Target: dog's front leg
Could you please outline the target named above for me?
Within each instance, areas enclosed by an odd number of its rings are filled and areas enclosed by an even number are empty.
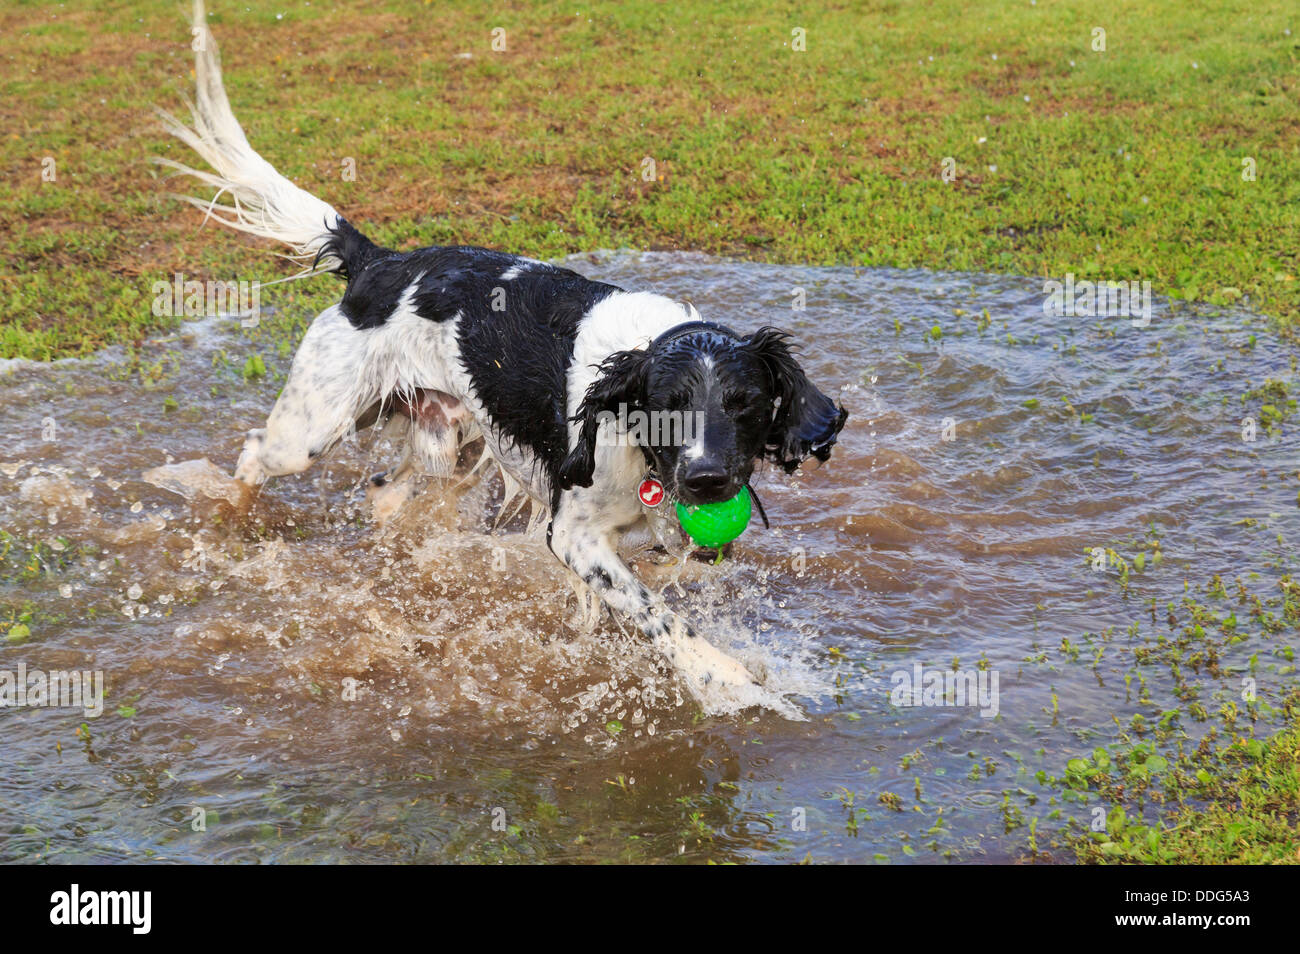
[[[578,497],[581,491],[566,494],[548,531],[548,543],[553,553],[613,610],[628,617],[683,676],[690,690],[701,698],[706,686],[714,690],[742,687],[756,682],[751,673],[738,661],[711,645],[680,617],[667,608],[633,573],[619,556],[613,543],[616,527],[602,520],[598,511],[584,507]]]

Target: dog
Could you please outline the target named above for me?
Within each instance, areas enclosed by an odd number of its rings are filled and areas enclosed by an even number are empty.
[[[254,489],[269,478],[303,472],[352,431],[387,422],[402,421],[407,443],[402,465],[375,483],[404,482],[417,473],[450,477],[462,444],[481,437],[492,460],[549,515],[547,546],[583,586],[652,641],[695,693],[735,691],[756,681],[742,663],[712,646],[638,579],[617,552],[620,538],[649,519],[654,496],[690,505],[726,501],[748,486],[757,462],[768,461],[791,473],[809,456],[826,461],[848,413],[810,382],[791,351],[787,333],[767,326],[745,335],[701,318],[694,307],[657,294],[624,290],[552,264],[472,246],[432,247],[403,253],[376,246],[334,208],[284,178],[250,146],[227,101],[217,49],[200,0],[194,13],[197,88],[190,125],[159,109],[164,127],[194,150],[214,171],[202,171],[165,158],[156,161],[218,190],[210,200],[178,195],[230,227],[288,245],[308,276],[331,271],[347,283],[342,298],[315,317],[296,352],[286,384],[263,427],[249,431],[234,476]],[[629,440],[626,415],[691,421],[690,440]],[[637,491],[649,475],[663,491],[647,499]]]

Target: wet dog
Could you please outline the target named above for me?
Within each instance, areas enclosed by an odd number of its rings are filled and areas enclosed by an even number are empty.
[[[164,124],[212,168],[207,173],[164,158],[159,161],[218,190],[211,200],[180,196],[232,228],[285,243],[307,266],[306,273],[333,272],[347,283],[341,299],[313,320],[295,355],[286,385],[263,427],[249,432],[234,475],[254,488],[271,477],[302,472],[354,429],[401,418],[408,442],[402,465],[384,479],[400,484],[418,473],[449,477],[463,443],[480,437],[507,479],[517,483],[550,514],[546,542],[556,557],[610,609],[630,620],[679,669],[692,691],[742,686],[754,680],[745,667],[697,634],[638,579],[617,552],[622,534],[646,522],[648,502],[637,490],[649,474],[656,478],[664,499],[696,504],[725,501],[748,485],[757,462],[767,460],[791,472],[809,455],[825,461],[848,414],[808,380],[780,330],[765,327],[746,335],[701,319],[693,307],[655,294],[626,291],[544,262],[475,247],[432,247],[402,253],[377,246],[328,204],[294,185],[251,148],[227,101],[216,47],[199,2],[194,13],[197,89],[190,126],[162,112]],[[651,428],[656,438],[629,439],[629,415],[691,426]]]

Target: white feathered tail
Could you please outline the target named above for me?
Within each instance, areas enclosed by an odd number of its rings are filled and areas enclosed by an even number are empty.
[[[155,157],[155,162],[214,187],[218,192],[209,199],[173,193],[176,198],[194,205],[228,227],[283,243],[293,250],[291,257],[307,266],[302,276],[338,267],[339,260],[328,253],[314,262],[329,237],[328,229],[336,227],[341,217],[333,207],[290,182],[251,147],[230,106],[224,87],[217,44],[207,25],[203,0],[195,0],[193,18],[197,86],[195,100],[190,104],[193,128],[162,109],[156,109],[167,131],[191,147],[214,171],[202,171],[168,158]]]

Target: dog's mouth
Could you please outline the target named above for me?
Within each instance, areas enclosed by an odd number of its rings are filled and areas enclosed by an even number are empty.
[[[747,478],[734,474],[727,474],[724,480],[717,480],[705,486],[692,486],[674,473],[669,479],[664,481],[666,496],[687,506],[697,506],[725,502],[735,497],[747,483]]]
[[[690,506],[695,506],[725,502],[735,497],[744,484],[734,479],[714,489],[697,492],[678,487],[672,496],[684,504]]]

